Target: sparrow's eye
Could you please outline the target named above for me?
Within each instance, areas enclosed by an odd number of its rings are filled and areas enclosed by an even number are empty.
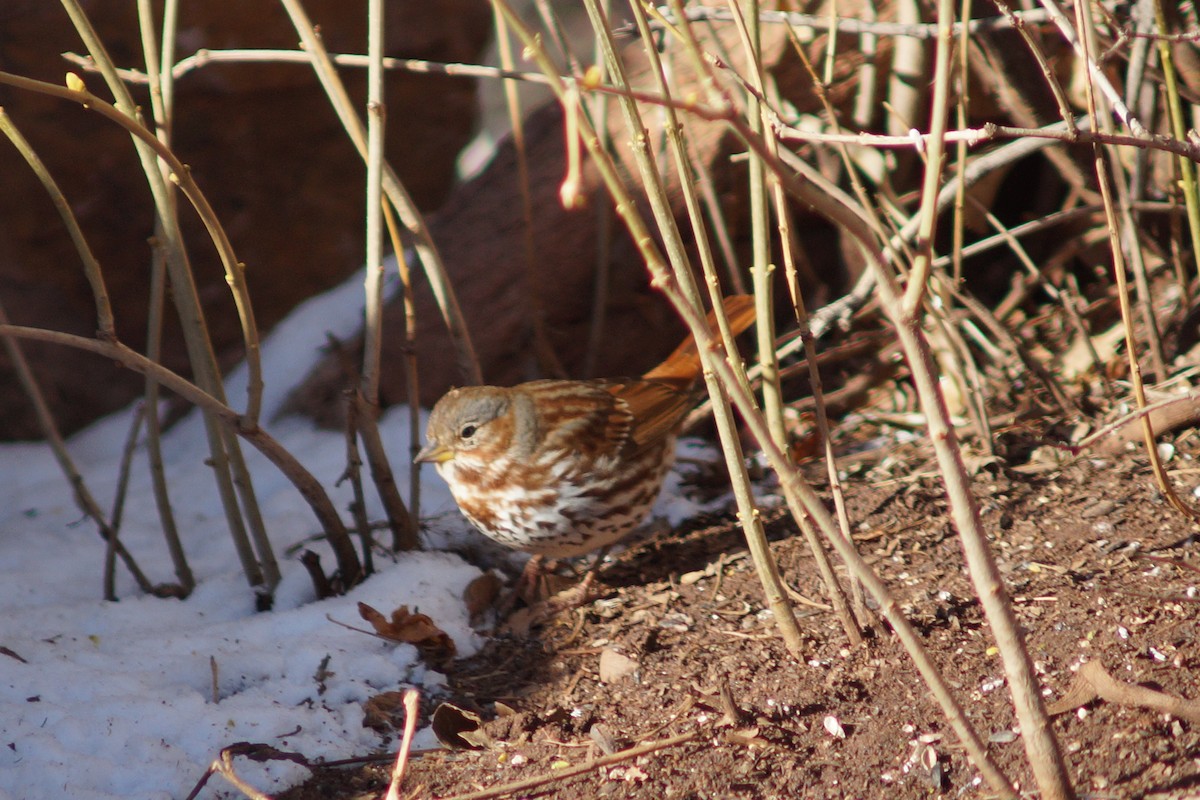
[[[460,439],[469,439],[477,432],[477,426],[473,424],[468,424],[463,426],[460,432]]]

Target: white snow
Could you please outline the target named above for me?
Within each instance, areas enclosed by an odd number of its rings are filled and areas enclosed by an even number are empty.
[[[362,703],[376,693],[416,686],[429,704],[446,678],[425,666],[411,645],[396,645],[336,625],[330,618],[366,629],[355,608],[360,600],[389,615],[400,604],[427,614],[452,637],[461,656],[473,653],[482,641],[468,623],[461,592],[480,571],[452,553],[426,552],[376,556],[377,574],[345,596],[316,602],[308,575],[288,548],[301,542],[320,553],[327,572],[336,563],[324,541],[310,541],[319,528],[307,504],[285,478],[250,446],[244,446],[267,527],[283,573],[272,612],[258,613],[228,535],[206,455],[204,426],[195,412],[171,429],[163,443],[174,509],[198,587],[183,601],[143,596],[122,566],[117,568],[119,603],[101,600],[104,545],[92,522],[82,517],[49,447],[30,443],[0,444],[0,647],[0,711],[0,800],[144,798],[184,798],[222,747],[241,741],[261,742],[314,759],[341,759],[393,746],[363,724]],[[348,336],[362,316],[361,275],[300,307],[264,341],[264,427],[314,474],[344,513],[351,497],[349,485],[335,486],[345,464],[345,438],[299,419],[272,419],[290,387],[303,378],[330,334]],[[138,449],[125,502],[120,538],[154,582],[175,581],[155,507],[144,449]],[[70,452],[102,509],[111,505],[132,410],[100,421],[68,441]],[[307,770],[289,762],[258,763],[237,759],[238,773],[264,792],[276,791],[304,780]],[[395,407],[380,422],[400,487],[407,487],[408,410]],[[439,477],[425,470],[421,511],[453,531],[466,529]],[[657,510],[676,521],[698,510],[669,488]],[[235,407],[245,406],[247,378],[243,367],[227,378],[228,397]],[[199,795],[203,798],[242,796],[216,775]],[[368,482],[370,517],[384,518]],[[416,747],[436,746],[429,731],[420,732]],[[214,700],[212,661],[216,664],[217,696]],[[319,682],[317,672],[327,657],[326,674]]]

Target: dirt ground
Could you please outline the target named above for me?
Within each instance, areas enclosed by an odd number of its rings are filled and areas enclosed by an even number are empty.
[[[602,599],[558,617],[526,636],[496,634],[478,655],[449,666],[446,696],[422,699],[424,713],[443,700],[477,712],[483,720],[484,748],[426,752],[414,758],[401,797],[505,796],[551,798],[907,798],[995,796],[969,761],[896,638],[877,621],[865,645],[851,649],[835,617],[827,611],[812,557],[786,515],[775,511],[770,528],[775,554],[792,589],[804,637],[803,660],[790,658],[776,633],[739,530],[726,518],[713,518],[626,549],[602,573]],[[1141,454],[1073,458],[1031,439],[1024,462],[981,468],[974,483],[984,520],[1049,704],[1064,697],[1081,661],[1099,661],[1117,679],[1200,700],[1200,652],[1197,648],[1197,528],[1166,505]],[[893,444],[846,459],[847,499],[858,547],[889,584],[1000,767],[1022,790],[1035,793],[998,656],[967,575],[928,447],[919,440],[898,446]],[[1179,798],[1200,796],[1200,732],[1195,724],[1144,708],[1098,701],[1057,715],[1052,723],[1079,796],[1095,798]],[[309,783],[283,796],[294,800],[382,796],[390,765],[319,769]],[[1169,466],[1184,493],[1194,485],[1200,437],[1183,434]],[[541,785],[500,793],[510,782],[547,778]],[[815,463],[805,469],[812,482],[824,486],[823,468]],[[666,745],[652,752],[624,753],[649,742]]]

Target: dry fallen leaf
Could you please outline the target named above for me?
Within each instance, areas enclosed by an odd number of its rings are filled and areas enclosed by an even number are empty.
[[[480,750],[488,746],[490,739],[483,730],[481,718],[473,712],[450,703],[442,702],[435,710],[431,720],[431,727],[436,737],[443,746],[452,749],[467,749]]]
[[[410,612],[407,606],[401,606],[393,611],[390,619],[386,618],[382,613],[365,603],[359,602],[358,609],[361,617],[371,625],[379,636],[396,642],[413,644],[419,648],[428,660],[435,661],[442,661],[453,657],[457,651],[449,635],[436,626],[428,615]]]
[[[598,672],[601,681],[605,683],[613,683],[637,671],[638,665],[636,661],[613,650],[607,648],[600,653]]]

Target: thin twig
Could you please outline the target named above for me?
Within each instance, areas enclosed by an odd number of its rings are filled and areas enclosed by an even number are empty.
[[[385,162],[382,180],[384,190],[404,225],[413,237],[413,247],[421,262],[455,350],[459,368],[465,379],[474,384],[483,383],[480,365],[454,291],[439,252],[426,224],[415,203],[392,168]],[[311,64],[339,119],[356,149],[365,160],[367,156],[367,143],[364,127],[321,39],[318,28],[311,21],[299,0],[281,0],[308,56]]]
[[[405,691],[402,700],[405,710],[405,721],[402,739],[392,772],[388,790],[386,794],[386,800],[399,800],[399,788],[402,782],[406,768],[412,742],[416,729],[418,714],[419,691],[410,688]]]
[[[919,23],[907,24],[888,22],[873,22],[840,16],[832,20],[828,14],[823,16],[803,13],[767,10],[759,12],[759,20],[769,24],[786,24],[794,27],[822,31],[836,30],[845,34],[872,34],[878,36],[901,36],[927,40],[937,38],[938,26],[934,23]],[[720,8],[688,5],[684,16],[691,21],[709,20],[732,21],[733,15],[729,10]],[[1002,16],[987,18],[970,20],[965,26],[971,32],[980,32],[1011,29],[1014,21]],[[1024,24],[1039,24],[1049,21],[1049,15],[1045,12],[1033,10],[1020,12],[1016,17]],[[965,25],[956,22],[951,29],[952,34],[958,34]],[[677,16],[670,21],[679,21]]]
[[[480,791],[448,797],[443,800],[485,800],[528,791],[535,788],[597,770],[608,766],[633,760],[643,755],[687,743],[704,735],[704,731],[698,730],[648,743],[617,752],[611,755],[587,761],[578,765],[555,770],[553,773],[504,784]]]
[[[773,441],[750,393],[737,378],[736,370],[722,357],[722,352],[699,311],[678,286],[608,155],[592,148],[591,155],[651,273],[653,284],[664,292],[690,328],[711,376],[709,387],[715,398],[724,398],[727,392],[761,446],[765,457],[779,476],[789,507],[802,508],[880,605],[881,612],[893,627],[967,751],[993,790],[1006,798],[1016,797],[1011,784],[997,767],[951,691],[928,656],[920,637],[881,581],[851,545],[842,540],[824,504]],[[866,226],[853,210],[839,205],[811,187],[789,180],[789,190],[826,215],[849,226],[858,236]],[[881,264],[882,259],[869,234],[859,240]],[[515,28],[521,28],[520,20],[503,0],[493,0],[502,4]],[[526,30],[522,38],[536,54],[536,39]],[[549,72],[549,61],[539,56],[539,63]],[[747,141],[751,147],[761,147],[761,142]],[[781,179],[791,173],[780,170]],[[560,102],[565,92],[559,91]]]

